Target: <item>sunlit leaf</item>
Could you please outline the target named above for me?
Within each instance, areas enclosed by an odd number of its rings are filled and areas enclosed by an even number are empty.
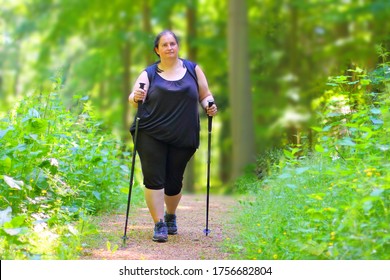
[[[284,149],[283,152],[286,157],[290,158],[294,157],[293,156],[292,152],[289,151]]]
[[[351,138],[347,137],[344,138],[339,141],[338,142],[339,145],[346,146],[355,146],[356,144],[357,143],[353,142]]]
[[[6,172],[11,168],[12,162],[11,158],[5,155],[1,158],[0,159],[0,170],[4,170]]]
[[[121,189],[120,187],[120,192],[126,194],[128,194],[129,190],[128,188],[122,187]]]
[[[302,251],[304,251],[308,252],[308,253],[313,255],[318,256],[326,249],[328,245],[327,244],[323,242],[324,243],[318,243],[314,241],[310,241],[302,247]]]
[[[367,79],[361,79],[360,82],[362,85],[369,85],[371,82],[371,80]]]
[[[0,225],[4,225],[3,224],[12,220],[12,209],[9,205],[5,210],[0,211]]]
[[[363,209],[366,213],[367,211],[368,213],[369,209],[370,211],[373,205],[371,200],[367,200],[369,201],[365,201],[363,204]]]
[[[333,112],[331,112],[327,114],[327,117],[336,117],[341,116],[341,113]]]
[[[277,177],[281,179],[291,178],[293,176],[289,173],[282,173],[282,174]]]
[[[3,177],[4,180],[10,188],[14,189],[21,190],[24,185],[24,182],[23,181],[19,181],[15,180],[12,178],[5,175]]]
[[[130,171],[128,166],[126,165],[122,165],[120,166],[121,170],[122,170],[126,173],[129,173]]]
[[[321,153],[325,151],[323,147],[320,145],[316,144],[315,147],[315,149],[316,151]]]
[[[12,126],[11,128],[8,128],[4,130],[0,130],[0,139],[1,139],[6,135],[8,131],[13,130]]]
[[[383,120],[374,118],[371,118],[372,123],[376,125],[383,125],[384,121],[383,123]]]
[[[378,108],[373,108],[369,111],[373,114],[374,114],[378,115],[381,114],[381,110]]]
[[[12,220],[4,224],[4,227],[7,228],[16,228],[20,227],[24,224],[26,220],[26,216],[24,215],[20,215],[13,218],[12,219]]]
[[[28,110],[28,115],[31,117],[36,118],[40,118],[40,114],[39,113],[36,109],[32,108]]]
[[[305,172],[311,168],[309,167],[300,167],[295,169],[296,173],[300,175],[301,174]]]
[[[4,228],[4,231],[8,234],[12,236],[17,235],[22,232],[23,229],[21,228]]]
[[[370,196],[375,197],[381,196],[384,190],[382,189],[375,189],[371,192]]]
[[[101,193],[96,191],[94,191],[92,192],[95,197],[99,200],[101,200]]]
[[[384,145],[378,144],[377,147],[382,151],[386,151],[390,149],[390,146],[388,145]]]
[[[311,127],[314,131],[321,132],[322,130],[322,128],[321,127],[317,127],[313,126],[315,127]]]
[[[291,189],[297,189],[298,187],[296,185],[292,184],[286,184],[287,187]]]
[[[69,232],[70,232],[75,235],[77,235],[79,233],[77,229],[72,225],[68,225],[68,228]]]

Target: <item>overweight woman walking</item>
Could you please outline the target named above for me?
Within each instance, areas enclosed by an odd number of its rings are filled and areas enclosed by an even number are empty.
[[[159,61],[149,66],[138,76],[128,100],[136,107],[140,104],[137,149],[140,158],[145,188],[145,199],[154,223],[153,241],[160,242],[166,242],[169,234],[177,234],[176,211],[182,196],[182,187],[183,175],[187,164],[199,146],[199,133],[200,127],[198,107],[199,103],[209,116],[214,116],[217,112],[217,107],[208,86],[207,80],[201,68],[194,62],[179,58],[179,44],[176,36],[172,31],[166,30],[157,35],[154,46],[154,51],[159,57]],[[133,122],[130,131],[134,137],[135,126]],[[140,82],[145,84],[144,90],[139,87]],[[209,108],[208,101],[213,101],[214,105]]]

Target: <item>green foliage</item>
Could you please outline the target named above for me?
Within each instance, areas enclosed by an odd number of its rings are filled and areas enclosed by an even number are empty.
[[[220,110],[215,122],[220,122],[222,127],[215,150],[218,150],[220,176],[225,184],[231,179],[232,149],[230,122],[234,119],[243,119],[235,108],[251,106],[237,96],[237,90],[228,89],[229,51],[236,55],[248,50],[250,75],[237,75],[233,84],[244,78],[250,85],[257,152],[263,152],[271,147],[279,147],[294,141],[297,130],[306,131],[311,125],[307,118],[312,112],[310,107],[311,101],[323,93],[324,78],[337,69],[344,69],[353,62],[359,64],[372,63],[374,45],[381,42],[388,47],[389,43],[388,32],[390,24],[390,1],[347,1],[333,0],[321,1],[261,0],[235,1],[240,5],[248,6],[247,19],[248,42],[242,41],[242,49],[237,51],[229,49],[228,36],[238,37],[236,32],[227,31],[228,22],[238,14],[229,14],[229,1],[208,0],[204,1],[171,0],[161,1],[89,1],[67,0],[58,1],[36,0],[9,0],[2,3],[0,27],[0,90],[1,106],[8,109],[13,105],[10,97],[21,94],[30,88],[30,84],[44,78],[55,69],[61,69],[65,87],[63,94],[68,98],[75,94],[88,92],[92,103],[108,123],[123,132],[123,140],[129,135],[123,127],[127,127],[128,103],[123,101],[127,98],[132,83],[145,66],[157,58],[153,52],[153,37],[164,28],[172,28],[180,37],[180,56],[196,60],[205,72]],[[230,90],[234,99],[228,100]],[[202,164],[195,159],[196,165]]]
[[[237,218],[240,228],[238,240],[227,240],[226,247],[234,253],[234,258],[253,259],[390,259],[390,234],[389,230],[390,218],[390,176],[389,169],[390,146],[388,141],[390,132],[389,65],[385,63],[369,74],[360,69],[353,69],[350,76],[339,76],[330,78],[331,89],[325,95],[318,110],[320,125],[313,128],[318,134],[318,140],[311,156],[295,157],[294,149],[286,150],[283,157],[274,166],[272,172],[261,181],[257,181],[257,189],[247,201],[242,201],[242,212]]]
[[[75,258],[81,249],[80,234],[87,234],[88,215],[125,204],[129,170],[122,157],[122,144],[113,135],[102,132],[102,124],[87,98],[76,97],[74,102],[80,104],[73,109],[79,113],[69,112],[61,103],[60,98],[61,80],[48,83],[38,91],[34,92],[17,103],[7,116],[0,120],[0,245],[0,259],[66,259]]]

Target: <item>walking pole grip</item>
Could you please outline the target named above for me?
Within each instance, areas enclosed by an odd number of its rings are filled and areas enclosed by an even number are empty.
[[[145,83],[140,82],[139,85],[140,88],[143,89],[144,89],[145,85]],[[142,104],[142,101],[138,101],[138,105]]]
[[[212,130],[212,116],[208,116],[208,132],[211,132]],[[209,108],[214,105],[214,101],[208,101],[208,106]]]

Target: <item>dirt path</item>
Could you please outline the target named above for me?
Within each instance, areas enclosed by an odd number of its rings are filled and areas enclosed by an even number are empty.
[[[205,227],[205,196],[191,195],[184,195],[177,211],[177,220],[179,231],[178,235],[170,235],[167,243],[157,243],[152,241],[153,227],[154,226],[147,208],[145,207],[137,208],[132,208],[133,212],[130,215],[126,246],[124,248],[122,242],[123,230],[125,218],[125,214],[116,214],[103,217],[100,223],[101,233],[101,241],[99,247],[94,249],[86,250],[82,259],[86,260],[90,259],[111,260],[196,260],[200,259],[209,260],[214,259],[218,260],[229,259],[229,254],[225,252],[221,247],[221,242],[230,236],[234,232],[233,227],[229,226],[229,214],[237,208],[237,202],[233,197],[225,196],[210,196],[209,224],[210,234],[206,237],[203,231]],[[107,240],[111,245],[111,250],[107,249]],[[119,246],[117,250],[113,250],[115,244]]]

